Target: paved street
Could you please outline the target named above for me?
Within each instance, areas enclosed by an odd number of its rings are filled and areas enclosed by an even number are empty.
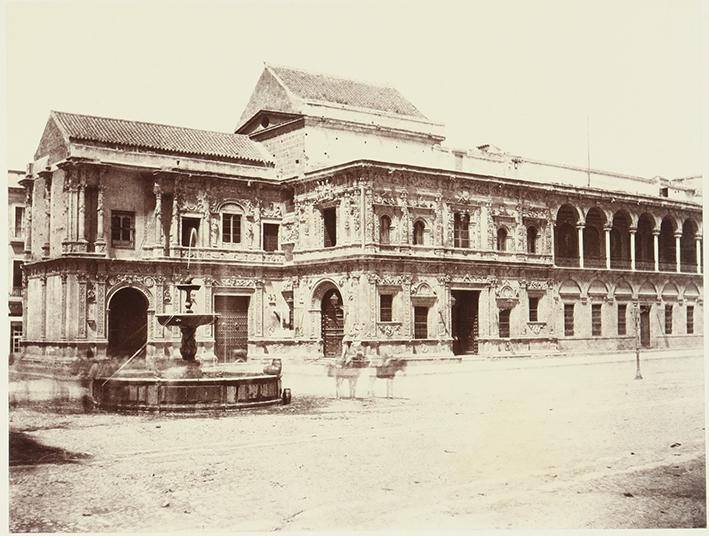
[[[11,531],[290,530],[341,530],[475,528],[632,528],[705,526],[704,356],[694,355],[655,354],[643,360],[643,380],[634,381],[635,363],[630,355],[563,359],[485,360],[439,366],[412,365],[395,383],[395,398],[334,399],[334,380],[325,376],[324,370],[303,367],[285,372],[284,385],[293,390],[293,404],[220,416],[157,416],[60,413],[20,406],[10,412],[13,443],[23,447],[11,453],[10,492]],[[358,385],[358,395],[365,395],[367,380]],[[384,392],[384,383],[375,385],[380,397]]]

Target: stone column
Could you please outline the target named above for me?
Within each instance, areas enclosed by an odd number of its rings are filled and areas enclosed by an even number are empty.
[[[611,231],[612,227],[607,226],[604,227],[605,235],[605,253],[606,257],[605,259],[606,269],[611,269],[611,248],[610,243]]]
[[[24,250],[25,258],[27,259],[31,258],[32,222],[32,201],[33,187],[31,179],[26,179],[22,181],[25,191],[25,233]]]
[[[47,283],[47,277],[45,273],[40,276],[41,292],[41,303],[42,313],[40,327],[40,337],[42,340],[46,339],[46,319],[48,311],[47,304],[47,291],[46,287]]]
[[[550,253],[552,257],[552,265],[554,266],[556,265],[555,252],[555,220],[549,220],[550,238]]]
[[[681,245],[680,240],[683,233],[679,232],[675,234],[675,256],[676,272],[681,272],[681,256],[680,258]]]
[[[654,261],[654,271],[659,272],[659,238],[660,232],[656,230],[652,231],[653,239]]]
[[[162,205],[162,192],[160,183],[156,181],[153,187],[153,191],[155,198],[155,208],[154,212],[155,232],[154,237],[156,250],[161,253],[162,235],[161,223]]]
[[[87,335],[86,324],[86,313],[87,305],[86,301],[87,289],[87,276],[84,274],[78,274],[78,290],[79,294],[78,299],[78,338],[85,339]]]
[[[177,256],[176,250],[179,245],[178,237],[179,221],[178,189],[178,183],[176,180],[173,195],[173,204],[172,217],[170,231],[170,242],[171,256]]]
[[[66,273],[62,273],[60,277],[61,279],[61,339],[66,340],[67,336],[67,316],[66,312],[67,304],[67,277],[68,277]]]
[[[50,251],[51,229],[51,209],[52,197],[51,193],[52,177],[52,172],[48,170],[39,173],[44,180],[45,196],[45,205],[46,233],[45,240],[42,246],[42,258],[48,258]]]
[[[636,269],[636,256],[635,241],[637,229],[635,228],[629,228],[630,244],[631,269],[633,271],[637,270]]]
[[[578,237],[578,245],[579,265],[580,269],[584,267],[584,244],[583,235],[584,225],[580,224],[577,225]]]
[[[105,253],[106,248],[106,244],[104,226],[104,187],[100,182],[100,177],[99,182],[97,196],[97,233],[95,245],[95,252],[100,253]]]
[[[701,261],[702,255],[701,240],[701,236],[700,238],[699,236],[695,238],[696,252],[696,259],[697,273],[701,273]]]
[[[78,188],[78,236],[77,240],[79,243],[79,251],[86,251],[88,242],[86,238],[85,213],[85,195],[86,185],[85,180],[82,176],[81,182]]]

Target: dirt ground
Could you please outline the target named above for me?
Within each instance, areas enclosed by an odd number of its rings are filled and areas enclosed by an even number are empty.
[[[668,356],[643,360],[643,380],[634,380],[635,365],[626,355],[614,360],[570,359],[479,361],[435,367],[412,367],[395,381],[395,398],[334,399],[334,381],[317,368],[286,369],[283,384],[293,390],[293,404],[224,415],[183,416],[86,414],[49,405],[14,407],[10,413],[10,528],[12,532],[227,530],[233,531],[512,528],[661,528],[706,526],[704,379],[703,356]]]

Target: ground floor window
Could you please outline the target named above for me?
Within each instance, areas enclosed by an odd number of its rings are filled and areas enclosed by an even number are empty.
[[[592,304],[592,336],[601,336],[602,330],[602,304]]]
[[[564,304],[564,336],[574,336],[574,304]]]
[[[504,310],[500,310],[499,317],[499,338],[510,338],[510,309],[506,309]]]
[[[627,304],[618,304],[617,319],[617,323],[618,335],[626,335],[627,331],[626,322]]]
[[[694,307],[690,305],[687,305],[687,316],[686,320],[687,330],[687,334],[693,334],[694,332]]]
[[[529,297],[529,321],[534,322],[538,321],[538,309],[539,297]]]
[[[670,303],[665,306],[665,334],[672,334],[673,326],[673,307]]]
[[[414,339],[428,339],[428,306],[415,306],[414,309]]]
[[[11,325],[11,337],[10,341],[11,345],[10,351],[15,354],[20,353],[21,349],[21,341],[23,333],[22,324],[18,322],[13,322]]]

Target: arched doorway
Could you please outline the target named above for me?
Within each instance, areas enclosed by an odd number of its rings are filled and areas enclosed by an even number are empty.
[[[110,300],[108,314],[108,353],[112,356],[131,356],[145,345],[147,338],[147,318],[148,300],[142,292],[134,288],[126,287],[116,292]]]
[[[332,288],[324,293],[321,303],[321,334],[323,341],[323,351],[324,357],[336,357],[342,354],[342,342],[344,334],[344,316],[343,301],[340,293],[336,288]]]

